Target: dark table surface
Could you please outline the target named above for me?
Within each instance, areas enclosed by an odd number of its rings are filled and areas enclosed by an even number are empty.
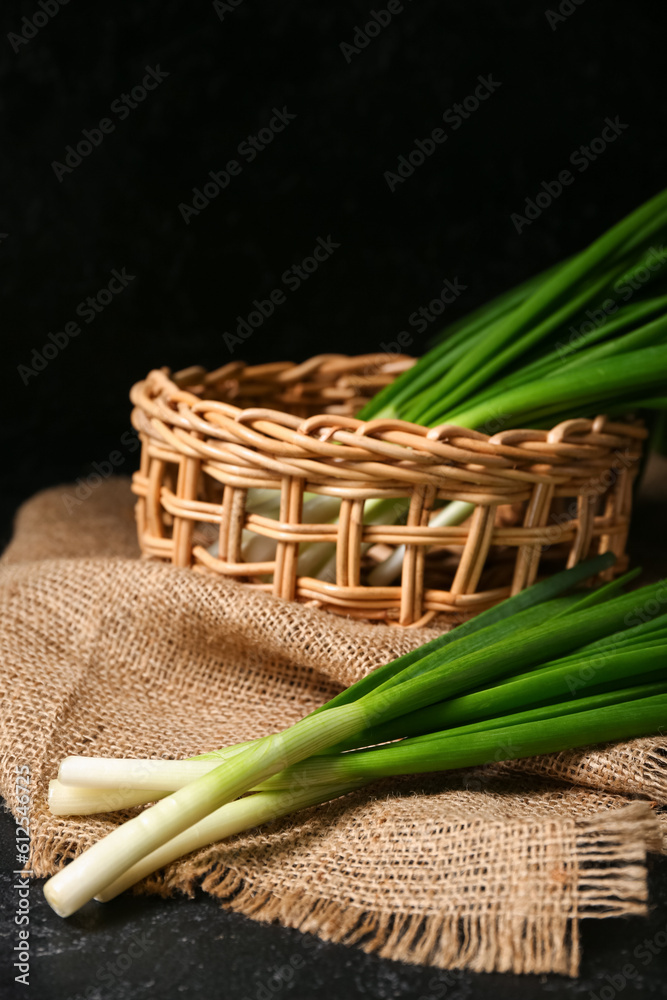
[[[260,924],[238,914],[223,911],[215,900],[200,892],[193,898],[122,897],[103,906],[93,902],[65,921],[55,915],[44,901],[39,881],[30,891],[30,995],[46,1000],[120,1000],[159,997],[163,1000],[209,995],[234,1000],[307,1000],[321,993],[327,997],[432,1000],[485,997],[492,993],[504,998],[544,997],[581,997],[590,1000],[667,996],[667,857],[649,857],[649,917],[583,921],[581,925],[582,954],[581,975],[576,981],[557,975],[523,976],[442,971],[384,960],[344,946],[328,944],[312,936],[278,926]],[[657,579],[664,574],[666,545],[661,523],[667,489],[667,460],[651,460],[636,507],[630,545],[635,565],[644,565],[643,580]],[[17,938],[14,920],[17,896],[14,886],[14,822],[7,811],[0,813],[0,984],[3,997],[26,995],[26,987],[14,982],[13,951]]]
[[[580,979],[570,980],[558,975],[526,976],[448,972],[380,959],[349,947],[325,943],[314,937],[281,927],[256,923],[248,918],[222,910],[215,900],[201,892],[194,898],[122,897],[106,905],[92,903],[64,921],[48,908],[37,882],[31,892],[31,964],[29,988],[14,984],[8,960],[15,942],[13,878],[11,874],[14,826],[9,815],[0,816],[2,919],[2,997],[30,996],[45,1000],[143,1000],[148,998],[213,997],[228,1000],[311,1000],[315,997],[435,1000],[470,1000],[496,994],[499,998],[566,997],[607,1000],[622,994],[626,999],[667,996],[667,857],[650,858],[651,912],[649,917],[582,922],[583,959]]]

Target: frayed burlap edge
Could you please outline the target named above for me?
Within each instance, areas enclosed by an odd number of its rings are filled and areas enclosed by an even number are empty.
[[[648,899],[646,852],[662,850],[663,839],[657,817],[648,802],[636,802],[570,824],[567,867],[552,876],[570,882],[576,905],[568,915],[543,909],[529,914],[491,911],[472,913],[384,913],[300,891],[277,894],[269,888],[260,887],[244,872],[218,863],[207,853],[169,867],[164,874],[143,883],[133,891],[169,897],[178,891],[192,897],[198,888],[219,900],[224,908],[263,923],[276,923],[336,944],[354,946],[382,958],[452,970],[540,974],[549,971],[576,978],[580,963],[580,920],[588,918],[646,916]]]

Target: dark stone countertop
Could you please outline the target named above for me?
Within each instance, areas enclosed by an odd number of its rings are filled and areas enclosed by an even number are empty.
[[[667,857],[650,858],[651,914],[646,918],[583,921],[582,926],[583,959],[580,977],[574,981],[558,975],[523,976],[444,971],[380,959],[353,948],[325,943],[310,935],[272,925],[259,924],[243,916],[222,910],[216,901],[200,891],[195,898],[122,897],[108,904],[91,903],[65,921],[55,915],[45,902],[39,882],[31,890],[31,964],[29,989],[15,984],[7,960],[15,942],[13,881],[11,871],[14,824],[7,813],[0,816],[1,892],[0,988],[3,1000],[26,995],[45,1000],[177,1000],[181,997],[220,997],[226,1000],[311,1000],[318,995],[337,1000],[445,1000],[474,1000],[494,995],[500,1000],[521,1000],[538,996],[609,1000],[621,993],[626,1000],[667,996]],[[626,978],[631,964],[636,975]]]

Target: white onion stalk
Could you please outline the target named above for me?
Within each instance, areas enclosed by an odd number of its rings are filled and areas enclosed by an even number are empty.
[[[338,498],[304,492],[303,523],[332,523],[337,520],[340,508],[340,502]],[[276,556],[277,542],[254,531],[244,529],[242,533],[242,553],[245,563],[271,562]],[[280,512],[280,494],[279,490],[250,489],[247,496],[246,507],[247,511],[278,520]],[[334,547],[328,543],[313,543],[304,547],[299,557],[298,575],[316,576]],[[207,549],[210,554],[217,558],[219,551],[218,539]]]
[[[279,493],[275,490],[259,488],[252,488],[247,492],[246,505],[247,511],[268,516],[278,516],[279,506]],[[275,557],[275,542],[259,537],[260,541],[270,543],[268,547],[264,546],[262,550],[253,553],[250,559],[246,554],[246,561],[267,561]],[[253,532],[245,530],[242,533],[242,547],[244,551],[258,536]],[[217,538],[208,548],[208,553],[217,558],[219,554],[219,539]]]
[[[316,577],[324,581],[334,581],[336,570],[336,546],[332,543],[310,543],[302,548],[297,565],[298,575]],[[364,507],[364,524],[374,525],[393,524],[408,507],[407,499],[397,498],[392,500],[380,499],[367,501]],[[362,555],[370,547],[372,543],[364,543],[361,548]]]
[[[63,786],[102,790],[146,790],[172,792],[212,771],[222,763],[221,759],[201,760],[186,759],[182,760],[135,759],[68,757],[60,765],[58,780]]]
[[[254,513],[269,513],[279,508],[279,491],[274,489],[252,488],[248,490],[246,501],[246,509]]]
[[[258,741],[221,764],[121,825],[74,860],[46,883],[44,890],[47,901],[60,916],[69,916],[143,858],[215,810],[286,767],[352,736],[370,722],[368,711],[358,702],[334,707],[318,715],[308,717],[286,730]]]
[[[297,564],[297,575],[327,580],[334,578],[336,561],[336,548],[334,543],[324,542],[313,542],[302,545]],[[323,495],[306,493],[302,516],[303,524],[332,524],[337,522],[340,510],[340,499]],[[395,523],[408,506],[408,499],[396,498],[392,500],[380,499],[367,501],[364,508],[364,523],[378,525]],[[242,553],[244,561],[250,563],[271,561],[276,557],[277,541],[250,530],[244,530],[242,534]],[[248,493],[247,510],[279,520],[280,496],[278,491],[250,489]],[[219,549],[217,539],[207,550],[217,558]],[[363,552],[371,545],[364,544]],[[403,557],[402,548],[399,563]]]
[[[334,543],[324,542],[315,542],[302,544],[297,563],[297,575],[329,580],[335,579],[336,548]],[[324,495],[305,493],[302,519],[305,524],[332,524],[337,522],[340,510],[340,499]],[[391,500],[379,499],[367,501],[364,508],[364,523],[378,525],[395,523],[408,506],[407,498],[396,498]],[[245,528],[242,533],[242,553],[244,561],[250,563],[270,562],[276,557],[277,541]],[[248,511],[279,520],[280,494],[277,490],[252,489],[248,491],[246,507]],[[404,550],[402,545],[387,561],[373,571],[370,581],[373,585],[385,585],[393,580],[398,573],[403,560]],[[460,516],[456,501],[444,509],[454,508],[449,516],[453,518]],[[208,549],[210,554],[217,557],[219,552],[218,539]],[[445,520],[441,522],[434,519],[433,524],[458,524],[460,520]],[[462,504],[466,509],[472,510],[474,505]],[[362,546],[362,553],[370,547],[370,543]]]
[[[70,756],[61,763],[58,778],[49,782],[48,805],[53,815],[80,815],[114,811],[150,803],[160,799],[219,767],[225,758],[216,752],[208,756],[179,760],[159,760],[147,758],[90,758],[82,756]]]
[[[300,787],[289,791],[261,792],[247,796],[226,804],[143,858],[95,896],[98,901],[104,902],[112,899],[153,872],[190,853],[233,835],[277,819],[297,810],[339,797],[357,787],[359,783],[349,783],[336,786],[317,786],[308,788]]]
[[[53,778],[49,783],[48,806],[52,815],[88,815],[123,810],[156,801],[165,796],[168,792],[152,789],[130,789],[126,787],[106,788],[95,788],[67,785]]]
[[[58,773],[58,781],[64,785],[94,789],[155,790],[171,792],[213,769],[247,748],[261,742],[261,738],[253,741],[248,741],[183,760],[167,760],[160,758],[95,758],[79,755],[70,755],[61,762]]]
[[[301,576],[325,578],[323,574],[332,555],[335,559],[335,547],[332,543],[324,542],[305,543],[301,546],[297,562],[297,575]],[[320,523],[324,524],[335,523],[338,519],[340,511],[340,499],[322,495],[312,495],[312,499],[308,500],[304,505],[302,515],[303,523],[314,524]]]
[[[405,545],[400,545],[395,550],[392,555],[373,569],[368,578],[370,586],[389,586],[396,578],[400,574],[405,554]],[[453,526],[461,524],[472,514],[475,508],[474,504],[462,501],[452,501],[434,513],[430,520],[429,525],[434,527]]]

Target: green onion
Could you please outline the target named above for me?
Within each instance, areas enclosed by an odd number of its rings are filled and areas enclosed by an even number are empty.
[[[667,237],[667,188],[620,221],[585,249],[451,324],[418,362],[366,404],[358,415],[363,420],[394,418],[432,427],[446,423],[483,431],[526,427],[541,429],[572,418],[606,415],[623,417],[637,411],[665,412],[667,401],[667,254],[661,242]],[[388,586],[400,574],[405,550],[398,546],[389,558],[371,569],[366,582],[373,586]],[[452,505],[431,515],[431,523],[459,523],[466,513]]]
[[[575,368],[562,374],[557,373],[542,381],[518,387],[499,394],[486,404],[482,402],[465,410],[456,412],[450,417],[438,417],[435,423],[449,420],[465,427],[476,427],[501,414],[512,413],[520,408],[526,422],[561,413],[569,406],[591,405],[598,408],[622,394],[631,395],[640,390],[651,393],[663,387],[667,379],[667,343],[628,352],[620,359],[613,357],[587,363],[582,362]]]
[[[609,229],[586,248],[483,305],[446,328],[429,351],[392,384],[380,391],[357,415],[364,420],[395,418],[430,427],[447,423],[480,430],[527,427],[540,429],[577,417],[595,417],[601,412],[622,417],[637,411],[662,412],[667,409],[667,256],[661,242],[667,237],[667,188]],[[302,545],[297,565],[298,575],[330,580],[335,570],[335,546],[327,541]],[[368,501],[363,508],[365,524],[396,523],[408,507],[408,498]],[[389,587],[400,573],[406,547],[396,546],[389,558],[369,569],[364,582],[373,587]],[[339,518],[340,502],[334,498],[306,495],[303,516],[305,522],[334,524]],[[243,555],[246,562],[270,563],[275,555],[276,542],[247,530],[243,537]],[[457,500],[431,512],[431,526],[464,524],[475,505]],[[279,517],[277,494],[262,490],[249,492],[248,508],[275,519]]]
[[[233,808],[204,827],[208,837],[220,819],[236,831],[239,822],[263,822],[261,793],[288,784],[307,797],[325,783],[324,797],[380,776],[478,764],[499,739],[511,741],[509,758],[655,730],[658,707],[664,713],[664,643],[655,644],[667,622],[663,609],[663,584],[653,584],[629,594],[618,594],[619,583],[601,589],[596,596],[562,596],[586,571],[578,566],[511,599],[405,658],[378,670],[349,690],[347,702],[340,696],[285,731],[236,747],[187,761],[89,761],[87,774],[79,772],[80,758],[64,761],[59,778],[63,785],[90,786],[88,801],[104,787],[104,776],[129,795],[128,766],[152,797],[181,783],[176,790],[118,828],[51,879],[44,891],[55,911],[66,916],[150,857],[165,858],[175,847],[198,843],[202,830],[187,837],[187,830],[250,790],[262,789],[249,797],[250,804]],[[578,706],[567,688],[567,678],[589,662],[593,644],[599,665]],[[340,753],[340,745],[368,746],[368,732],[378,734],[380,726],[390,746]],[[638,607],[657,609],[638,625],[630,625]],[[430,737],[420,742],[403,736],[417,731]],[[429,712],[415,731],[415,717]],[[623,634],[627,633],[631,644],[624,649]],[[648,644],[636,644],[642,634]]]
[[[367,404],[359,415],[363,419],[395,417],[432,426],[443,422],[481,428],[488,419],[502,414],[508,426],[526,425],[550,415],[567,416],[569,406],[577,405],[592,415],[621,389],[627,400],[653,397],[653,387],[665,377],[664,355],[658,355],[663,367],[657,373],[644,364],[648,357],[631,361],[633,376],[623,381],[624,362],[598,371],[591,380],[588,392],[582,390],[575,398],[565,391],[565,381],[551,389],[550,382],[566,365],[570,370],[622,353],[630,359],[635,350],[667,342],[665,323],[667,295],[645,298],[654,286],[664,286],[667,255],[659,243],[667,234],[667,189],[634,211],[581,252],[472,313],[444,331],[436,345],[414,366]],[[552,394],[547,413],[534,404],[546,388]],[[591,324],[590,310],[602,319]]]
[[[336,798],[359,786],[363,782],[352,782],[341,785],[323,787],[319,785],[304,787],[299,785],[286,791],[257,793],[226,804],[143,858],[106,887],[98,892],[95,898],[102,902],[110,900],[152,872],[193,851],[250,828],[275,820],[292,812]]]
[[[318,756],[299,764],[284,775],[283,780],[291,786],[377,780],[385,777],[477,766],[501,760],[512,760],[614,740],[631,738],[659,731],[667,719],[667,694],[662,693],[574,713],[491,729],[484,728],[461,735],[438,734],[425,739],[406,740],[383,747],[331,756]]]
[[[167,842],[127,870],[95,897],[101,901],[110,900],[154,871],[186,854],[226,837],[288,814],[302,808],[335,798],[377,778],[471,766],[561,750],[580,745],[582,738],[591,743],[640,735],[664,723],[667,710],[667,682],[644,691],[630,688],[623,702],[610,703],[602,699],[586,699],[572,719],[534,712],[529,721],[514,715],[501,729],[481,729],[466,726],[452,734],[405,741],[375,750],[327,757],[312,758],[272,779],[274,789],[256,793],[223,806],[179,836]]]
[[[542,605],[547,601],[556,598],[590,577],[611,567],[615,561],[613,553],[605,553],[580,563],[571,569],[559,572],[492,607],[461,624],[454,630],[444,633],[417,649],[373,671],[322,706],[317,712],[338,704],[345,704],[362,696],[428,654],[449,645],[490,626],[506,621],[519,612]],[[543,608],[538,614],[545,614]]]
[[[416,736],[482,719],[496,719],[521,706],[538,706],[557,700],[559,704],[575,703],[574,694],[606,684],[615,691],[629,679],[663,671],[667,660],[667,641],[654,646],[644,647],[639,658],[634,651],[614,651],[601,658],[590,675],[591,664],[596,662],[589,656],[567,657],[511,677],[495,684],[403,715],[397,720],[373,727],[361,735],[361,740],[367,745],[382,743],[401,736]],[[350,740],[343,748],[351,749]]]

